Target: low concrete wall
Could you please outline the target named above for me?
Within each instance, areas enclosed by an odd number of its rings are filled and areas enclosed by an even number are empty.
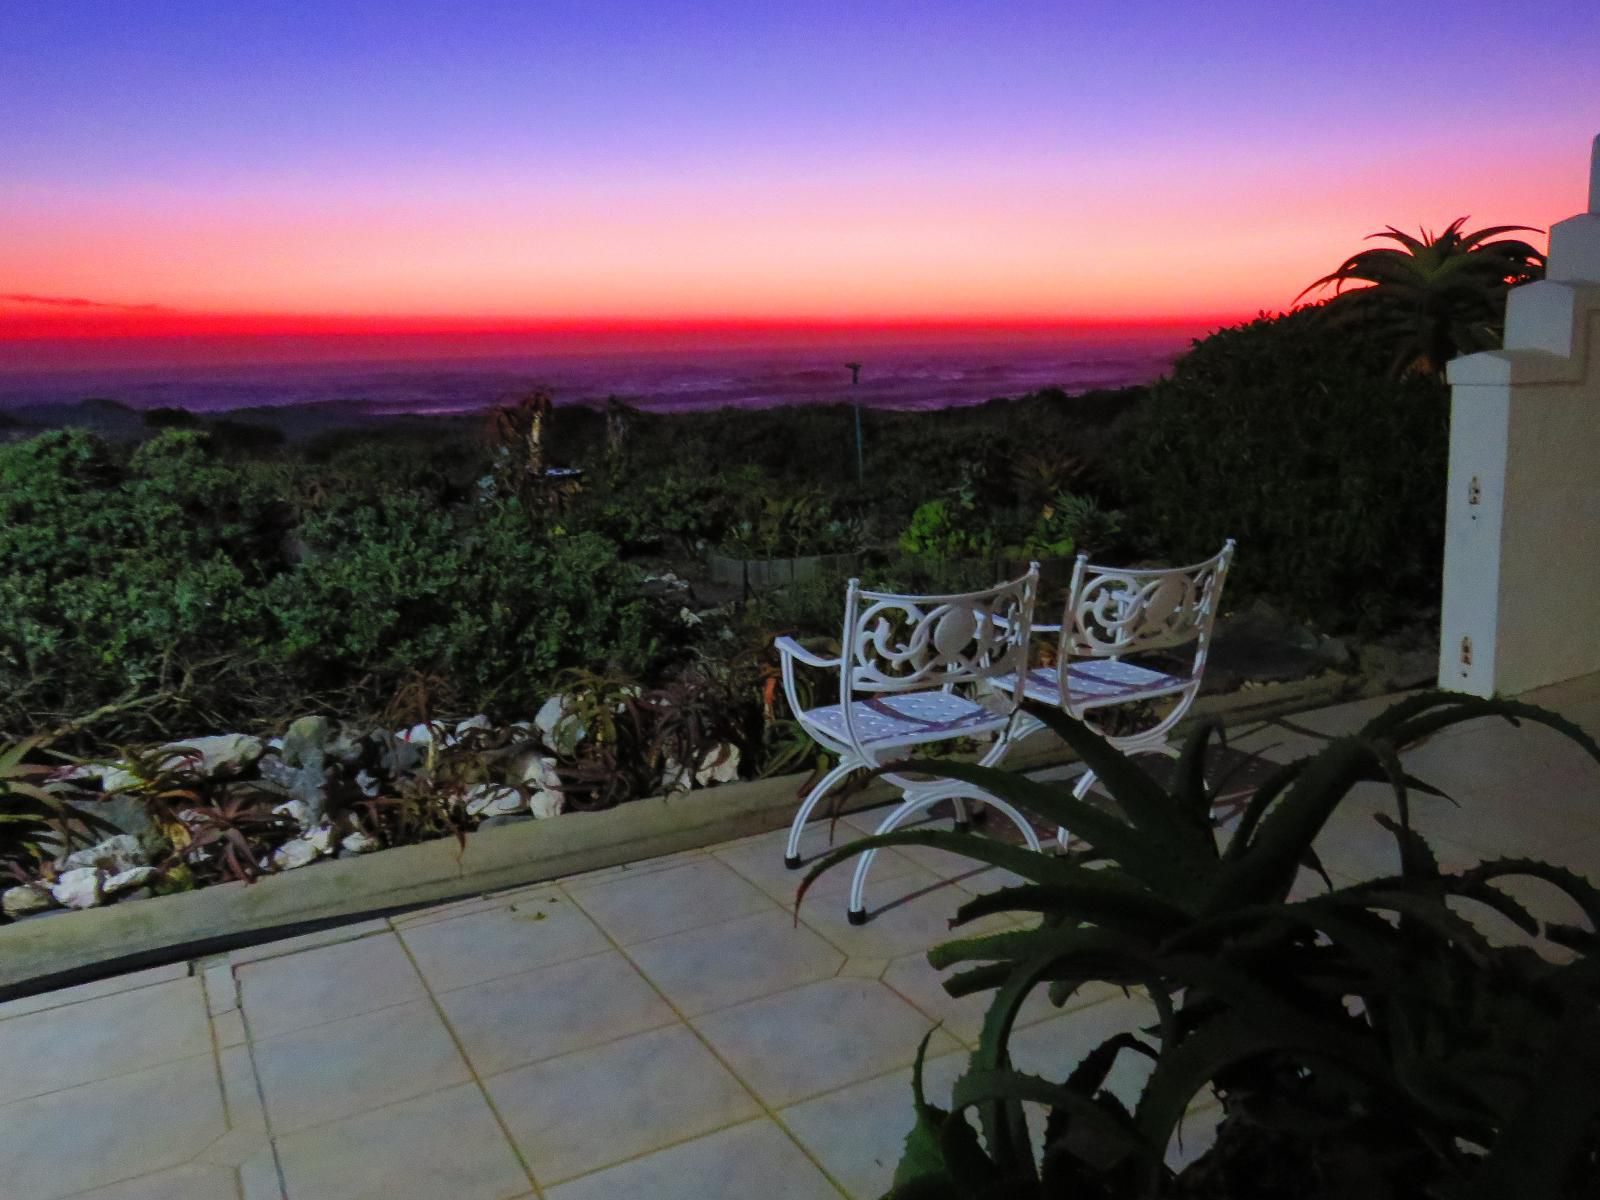
[[[275,929],[338,918],[353,919],[501,890],[691,849],[785,827],[793,817],[805,775],[795,774],[625,804],[610,810],[525,822],[467,835],[465,848],[452,838],[400,847],[361,857],[328,861],[247,884],[231,883],[158,898],[26,920],[0,927],[0,998],[54,986],[49,976],[103,964],[108,975],[122,969],[116,961],[144,955],[143,966],[164,951],[178,958],[197,942],[258,930],[266,941]],[[1231,723],[1315,707],[1340,699],[1352,689],[1350,679],[1325,677],[1201,698],[1194,716],[1216,716]],[[1007,760],[1007,768],[1034,769],[1073,761],[1074,757],[1057,739],[1040,735],[1018,746]],[[890,786],[876,781],[845,798],[844,812],[886,803],[896,794]]]

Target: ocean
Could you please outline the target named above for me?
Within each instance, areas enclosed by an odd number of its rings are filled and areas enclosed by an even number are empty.
[[[438,415],[478,411],[538,386],[549,389],[558,404],[598,404],[613,395],[645,410],[662,412],[856,401],[867,407],[916,410],[968,405],[1056,386],[1072,392],[1147,383],[1164,373],[1189,340],[1186,335],[1168,331],[1003,341],[884,343],[853,347],[846,341],[787,347],[681,348],[385,360],[109,366],[30,371],[0,368],[0,409],[19,416],[92,398],[112,400],[134,409],[179,407],[201,412],[328,405],[359,416]],[[846,361],[861,361],[860,383],[852,388]]]

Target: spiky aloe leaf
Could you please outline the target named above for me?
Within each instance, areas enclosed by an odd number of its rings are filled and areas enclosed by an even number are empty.
[[[1074,750],[1088,768],[1093,771],[1127,817],[1142,834],[1181,860],[1205,863],[1214,856],[1214,843],[1208,826],[1200,829],[1175,808],[1174,800],[1132,756],[1121,753],[1083,721],[1071,717],[1057,707],[1029,703],[1028,710]]]
[[[1283,893],[1330,815],[1353,786],[1381,768],[1380,755],[1374,743],[1358,738],[1343,738],[1332,743],[1299,774],[1278,803],[1261,821],[1256,834],[1244,852],[1223,864],[1202,910],[1208,915]]]
[[[1576,1193],[1569,1190],[1574,1164],[1591,1149],[1600,1115],[1600,1089],[1593,1084],[1600,1071],[1600,1013],[1591,1010],[1574,1013],[1550,1033],[1533,1071],[1540,1085],[1528,1091],[1525,1103],[1501,1131],[1467,1195],[1470,1200],[1500,1200],[1512,1196],[1529,1200],[1557,1200]]]
[[[1031,780],[1014,772],[940,760],[914,760],[898,765],[898,769],[933,774],[974,784],[1048,823],[1071,830],[1074,835],[1157,891],[1180,903],[1197,895],[1204,885],[1212,855],[1198,848],[1190,830],[1182,839],[1155,837],[1101,808],[1078,799],[1060,785]],[[1174,829],[1182,824],[1174,816],[1170,822]],[[1105,781],[1115,796],[1115,783]]]
[[[945,831],[929,830],[897,830],[886,834],[875,834],[857,840],[824,855],[813,864],[797,889],[796,902],[797,908],[815,882],[824,872],[868,850],[913,845],[943,849],[990,865],[1007,869],[1025,878],[1041,883],[1054,881],[1068,865],[1048,855],[985,838]]]
[[[1205,777],[1208,750],[1213,737],[1223,742],[1223,725],[1215,718],[1206,718],[1200,722],[1185,742],[1178,761],[1175,796],[1179,810],[1205,837],[1205,843],[1214,858],[1218,853],[1211,823],[1211,799]]]
[[[943,1142],[946,1126],[952,1119],[952,1114],[929,1103],[925,1096],[924,1075],[927,1048],[935,1031],[930,1029],[920,1042],[914,1063],[912,1081],[915,1119],[893,1177],[893,1196],[959,1196],[963,1194],[946,1158]],[[983,1156],[974,1134],[970,1149]],[[937,1189],[925,1192],[912,1189]]]
[[[1092,1098],[1094,1089],[1059,1083],[1014,1070],[972,1070],[956,1082],[952,1103],[958,1110],[1001,1102],[1019,1105],[1023,1102],[1039,1103],[1065,1115],[1074,1128],[1073,1153],[1099,1171],[1108,1171],[1143,1149],[1137,1130],[1126,1120]],[[1112,1056],[1123,1047],[1121,1043],[1112,1047]]]
[[[1147,938],[1157,938],[1182,928],[1191,918],[1185,910],[1133,886],[1095,878],[1109,872],[1081,870],[1079,878],[1047,884],[1002,888],[967,901],[958,909],[954,924],[962,924],[990,914],[1015,912],[1070,913],[1076,920]]]

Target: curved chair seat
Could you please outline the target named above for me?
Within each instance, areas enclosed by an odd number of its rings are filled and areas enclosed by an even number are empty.
[[[851,718],[861,745],[907,746],[1003,731],[1010,718],[1009,713],[996,713],[973,701],[951,693],[935,691],[883,695],[851,702]],[[810,709],[801,714],[800,721],[841,744],[849,743],[842,704]]]
[[[1179,693],[1196,685],[1191,677],[1170,674],[1127,662],[1105,659],[1074,662],[1068,668],[1068,692],[1076,708],[1125,703]],[[1058,704],[1061,695],[1060,680],[1055,667],[1036,667],[1029,670],[1026,679],[1025,699],[1051,705]],[[1016,687],[1016,676],[1012,674],[992,680],[994,687],[1009,693]]]

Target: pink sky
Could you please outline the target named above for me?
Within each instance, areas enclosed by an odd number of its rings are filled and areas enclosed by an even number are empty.
[[[1586,143],[1600,112],[1551,105],[1546,90],[1585,76],[1600,45],[1591,19],[1520,53],[1489,89],[1462,90],[1492,31],[1448,29],[1395,62],[1353,13],[1307,15],[1303,28],[1262,21],[1243,3],[1176,30],[1150,5],[1090,6],[1075,24],[1054,6],[1021,4],[968,29],[957,5],[915,33],[841,8],[846,49],[763,19],[733,35],[719,23],[638,31],[583,6],[492,18],[421,1],[331,17],[261,17],[249,6],[199,6],[163,33],[133,19],[106,29],[32,13],[0,34],[0,73],[11,73],[23,111],[0,138],[0,368],[58,361],[60,338],[153,339],[574,329],[738,329],[853,324],[933,327],[1165,322],[1196,327],[1286,306],[1381,225],[1442,227],[1452,219],[1545,226],[1582,208]],[[68,57],[96,86],[60,92]]]

